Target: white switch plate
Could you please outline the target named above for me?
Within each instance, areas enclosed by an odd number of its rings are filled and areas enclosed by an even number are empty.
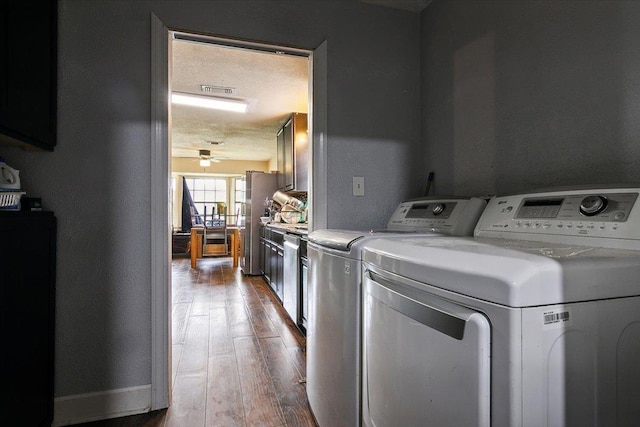
[[[364,177],[353,177],[353,195],[356,196],[364,196]]]

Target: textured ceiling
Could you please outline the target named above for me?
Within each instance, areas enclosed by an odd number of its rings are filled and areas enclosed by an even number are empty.
[[[178,40],[172,40],[172,59],[171,82],[172,91],[206,95],[201,89],[201,85],[233,88],[233,94],[210,93],[217,96],[249,100],[249,112],[245,114],[178,105],[171,105],[171,131],[172,157],[198,157],[198,150],[207,149],[211,151],[211,156],[237,160],[255,160],[266,161],[276,156],[276,133],[288,114],[292,112],[308,113],[308,82],[309,60],[305,57],[229,47],[217,44]],[[209,141],[221,142],[225,145],[211,145]]]

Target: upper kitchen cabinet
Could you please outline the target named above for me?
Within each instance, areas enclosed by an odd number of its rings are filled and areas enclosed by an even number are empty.
[[[57,0],[6,0],[0,4],[0,144],[20,145],[25,148],[53,151],[56,141],[57,26]]]
[[[278,184],[279,189],[286,191],[292,190],[301,191],[308,191],[308,172],[309,168],[307,120],[307,114],[301,113],[292,113],[287,119],[283,127],[277,131],[277,140]]]

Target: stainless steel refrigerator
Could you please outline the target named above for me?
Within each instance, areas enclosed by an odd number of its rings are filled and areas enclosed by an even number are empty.
[[[262,274],[260,267],[259,251],[260,229],[262,227],[260,223],[260,217],[265,215],[265,199],[271,199],[274,193],[277,189],[277,174],[252,171],[247,171],[246,176],[245,211],[246,219],[244,228],[240,230],[243,245],[243,250],[240,262],[242,272],[246,275],[258,275]]]

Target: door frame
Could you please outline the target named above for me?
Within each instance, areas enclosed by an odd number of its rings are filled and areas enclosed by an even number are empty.
[[[171,305],[170,244],[171,230],[169,194],[171,179],[170,130],[170,111],[169,104],[171,43],[170,38],[174,30],[185,35],[184,31],[171,29],[152,13],[151,38],[151,178],[150,216],[151,228],[151,394],[150,410],[167,408],[171,400],[171,332],[170,323]],[[309,231],[327,226],[327,42],[323,41],[315,50],[307,50],[310,64],[310,127],[313,136],[309,138],[311,170],[309,188],[311,213]],[[236,41],[239,47],[256,48],[262,46],[276,47],[280,50],[298,52],[303,50],[252,42]],[[234,39],[220,38],[219,40],[230,41]],[[206,37],[213,41],[217,37]]]

